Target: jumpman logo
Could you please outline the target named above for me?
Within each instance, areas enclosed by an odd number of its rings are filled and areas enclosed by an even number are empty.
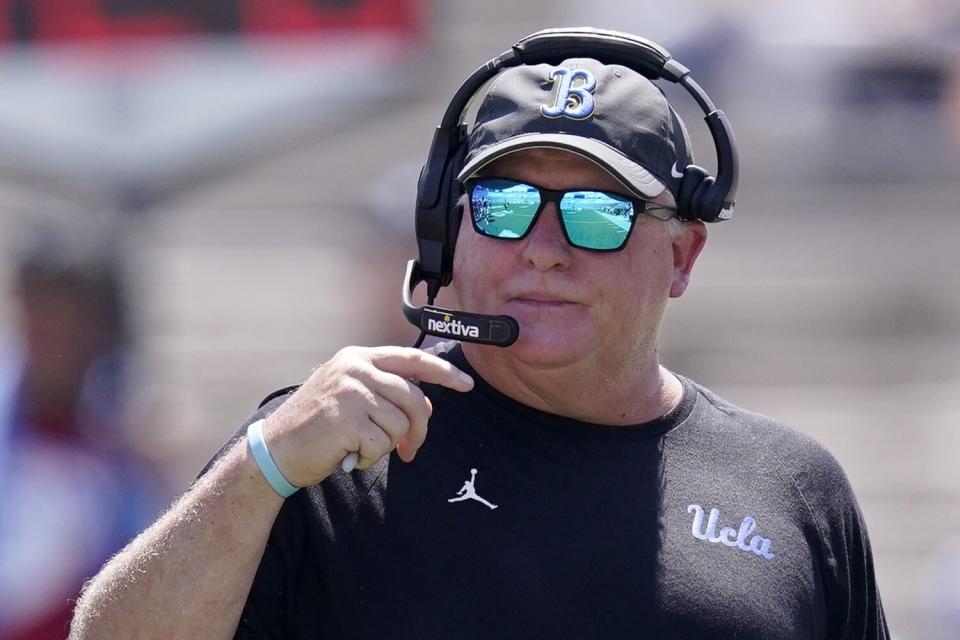
[[[477,470],[477,469],[471,469],[471,476],[470,480],[466,481],[461,489],[457,493],[458,497],[447,499],[449,503],[464,501],[470,499],[480,502],[492,510],[498,507],[481,497],[477,494],[474,487]]]

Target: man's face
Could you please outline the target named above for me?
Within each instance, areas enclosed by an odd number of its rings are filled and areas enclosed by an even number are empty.
[[[592,252],[571,247],[564,238],[555,205],[548,203],[528,235],[521,240],[504,240],[481,236],[471,226],[466,209],[455,252],[454,281],[460,309],[489,314],[507,314],[518,319],[521,337],[509,349],[510,356],[536,367],[552,368],[594,359],[601,366],[614,363],[608,359],[628,359],[639,350],[654,350],[658,328],[668,298],[681,295],[687,284],[689,273],[706,236],[702,223],[684,224],[680,232],[672,236],[666,223],[651,216],[640,215],[629,241],[622,251],[608,253]],[[496,161],[482,172],[486,175],[513,179],[557,190],[581,188],[627,193],[619,182],[599,166],[575,154],[553,149],[520,150]]]

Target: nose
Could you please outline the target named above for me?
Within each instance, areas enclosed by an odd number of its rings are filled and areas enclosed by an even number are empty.
[[[522,258],[534,268],[541,271],[546,271],[552,269],[565,269],[569,266],[573,256],[572,248],[566,240],[560,223],[558,207],[553,203],[547,203],[535,222],[534,226],[523,241]]]

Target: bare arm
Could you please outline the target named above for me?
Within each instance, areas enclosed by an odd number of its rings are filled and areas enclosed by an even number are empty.
[[[270,532],[283,500],[264,479],[243,439],[236,443],[168,512],[117,555],[87,585],[77,604],[70,639],[195,637],[209,639],[233,637]],[[359,452],[359,468],[367,468],[395,448],[402,459],[410,462],[426,437],[427,421],[432,410],[429,400],[407,379],[413,377],[461,391],[471,389],[473,381],[447,362],[414,349],[386,347],[374,349],[347,348],[315,371],[309,380],[268,418],[263,431],[273,457],[284,476],[295,485],[308,486],[326,479],[348,452]]]
[[[118,638],[179,637],[232,638],[274,520],[283,500],[266,482],[253,461],[244,439],[239,442],[164,515],[111,560],[85,588],[77,606],[70,638]]]

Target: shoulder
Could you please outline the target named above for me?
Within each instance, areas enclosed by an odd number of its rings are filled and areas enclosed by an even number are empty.
[[[736,465],[749,477],[783,505],[788,505],[800,525],[816,541],[817,555],[830,585],[842,584],[841,568],[851,548],[869,548],[865,526],[856,496],[844,470],[836,458],[825,446],[801,431],[771,417],[739,407],[700,385],[693,383],[697,391],[695,414],[698,418],[696,443],[705,449],[715,446],[721,450],[713,452],[714,460]]]
[[[854,495],[845,471],[834,455],[820,442],[796,428],[769,416],[742,408],[697,383],[692,382],[698,394],[699,413],[703,428],[716,430],[739,446],[748,448],[755,464],[776,468],[801,496],[814,515],[843,510],[855,504]]]

